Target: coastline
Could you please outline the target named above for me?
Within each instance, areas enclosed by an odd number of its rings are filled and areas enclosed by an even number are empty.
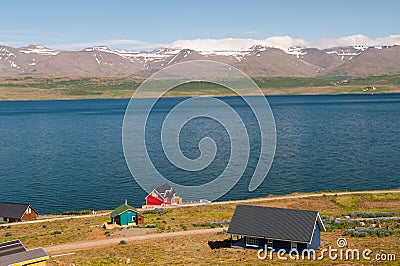
[[[185,202],[179,205],[162,206],[163,209],[174,209],[195,207],[208,206],[213,206],[235,204],[233,205],[255,203],[267,201],[274,201],[313,198],[318,197],[339,196],[369,194],[383,194],[400,193],[400,187],[398,188],[379,190],[371,190],[339,191],[327,191],[305,192],[295,192],[290,194],[274,195],[269,195],[261,197],[251,198],[236,200],[231,200],[207,202]],[[41,215],[41,219],[31,221],[12,223],[14,225],[30,224],[57,221],[61,221],[71,219],[81,219],[93,217],[101,217],[109,215],[113,210],[96,210],[96,214],[80,215],[47,214]],[[143,208],[143,206],[135,208],[140,211],[153,210],[159,208],[155,206]],[[0,224],[0,228],[9,225],[8,223]]]
[[[28,78],[19,77],[15,78],[9,77],[0,77],[0,101],[35,100],[64,100],[87,99],[122,99],[131,98],[137,88],[139,88],[144,80],[130,77],[58,77],[54,76],[46,77],[37,76]],[[383,75],[363,77],[354,77],[350,80],[342,81],[343,77],[315,77],[311,78],[301,77],[252,77],[252,79],[257,85],[263,94],[267,96],[278,95],[330,95],[353,94],[373,94],[400,93],[400,88],[399,84],[400,78],[400,74],[393,74],[389,75]],[[205,96],[222,97],[228,97],[236,95],[227,88],[216,84],[204,82],[195,82],[178,85],[162,96],[166,98]],[[153,97],[152,93],[145,96]],[[154,94],[154,98],[159,95]]]
[[[375,95],[379,96],[386,95],[396,95],[400,94],[400,88],[398,91],[394,91],[373,93],[320,93],[307,93],[293,94],[289,93],[275,94],[264,94],[265,97],[269,97],[298,96],[356,96],[370,96]],[[95,100],[129,100],[133,97],[88,97],[76,98],[70,97],[72,98],[62,98],[46,99],[48,98],[40,99],[21,99],[17,98],[5,99],[0,99],[0,103],[3,102],[27,102],[44,101],[42,102],[51,101],[72,101]],[[196,95],[188,96],[184,95],[180,96],[164,96],[159,99],[169,99],[167,98],[176,99],[182,99],[196,97],[209,97],[224,98],[228,98],[241,97],[233,94],[215,95],[211,94],[209,95]],[[137,99],[155,99],[155,97],[141,97]],[[244,97],[261,97],[258,95],[247,95]]]

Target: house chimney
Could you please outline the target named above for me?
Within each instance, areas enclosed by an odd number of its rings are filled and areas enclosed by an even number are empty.
[[[128,201],[129,200],[125,199],[125,205],[128,205]]]

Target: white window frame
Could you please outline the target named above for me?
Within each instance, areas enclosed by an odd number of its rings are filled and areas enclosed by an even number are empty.
[[[297,242],[291,242],[291,250],[295,249],[296,251],[298,247]]]
[[[258,247],[259,245],[259,239],[255,237],[246,237],[246,246]]]

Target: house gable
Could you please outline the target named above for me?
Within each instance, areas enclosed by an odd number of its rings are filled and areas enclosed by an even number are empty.
[[[10,218],[15,219],[22,219],[24,215],[34,213],[37,217],[38,213],[31,205],[27,204],[21,204],[4,202],[0,202],[0,217]]]
[[[166,199],[170,199],[174,197],[176,193],[174,189],[168,184],[165,184],[155,189],[154,190],[160,194],[164,200]]]
[[[165,198],[157,189],[153,189],[153,191],[146,196],[146,201],[147,199],[147,198],[151,197],[155,198],[159,198],[161,201],[165,202]]]

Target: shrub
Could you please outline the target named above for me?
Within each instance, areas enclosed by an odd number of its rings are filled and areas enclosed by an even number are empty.
[[[225,221],[221,222],[211,222],[197,223],[191,224],[195,227],[209,227],[211,228],[222,227],[229,224],[229,221]]]
[[[180,224],[180,226],[183,230],[187,230],[187,226],[184,224]]]
[[[370,218],[387,217],[391,217],[399,215],[399,213],[395,212],[352,212],[347,215],[351,217],[362,218]]]
[[[7,232],[6,231],[5,236],[8,237],[12,236],[12,233],[11,232]]]
[[[399,234],[400,232],[399,230],[385,229],[381,228],[365,227],[355,227],[357,228],[347,230],[342,234],[345,236],[359,237],[374,236],[382,237]]]
[[[160,215],[165,214],[171,211],[161,208],[157,208],[153,210],[147,210],[143,211],[143,214],[158,214]]]
[[[119,243],[119,245],[125,245],[128,243],[124,240],[121,240]]]
[[[42,228],[47,228],[47,226],[48,225],[44,224],[43,223]]]
[[[147,228],[154,228],[157,227],[153,224],[148,224],[144,227]]]
[[[227,231],[225,229],[219,232],[217,232],[217,235],[222,235],[226,233]]]
[[[69,210],[71,211],[67,211],[60,214],[63,215],[87,215],[92,214],[92,211],[90,210],[83,210],[79,211],[73,210]]]
[[[57,230],[52,232],[51,231],[51,235],[57,235],[62,233],[63,232]]]

